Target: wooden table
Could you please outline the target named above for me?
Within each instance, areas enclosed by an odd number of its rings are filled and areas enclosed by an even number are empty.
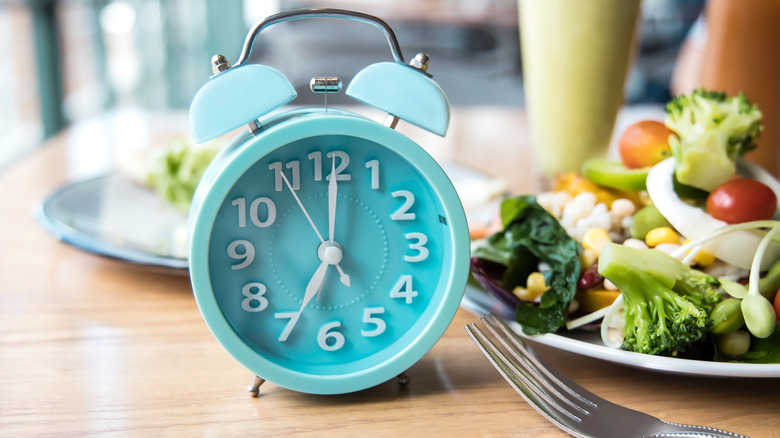
[[[0,172],[0,436],[308,436],[566,436],[527,405],[503,380],[467,337],[463,327],[478,318],[460,309],[446,334],[427,355],[407,372],[412,382],[405,388],[392,381],[350,395],[320,396],[295,393],[266,382],[259,398],[252,398],[244,391],[252,376],[217,344],[198,313],[187,277],[158,272],[87,253],[56,241],[34,221],[34,206],[54,188],[76,177],[72,169],[87,162],[74,159],[76,127]],[[695,378],[644,371],[539,347],[540,354],[587,388],[608,399],[668,420],[709,425],[758,437],[777,436],[780,429],[780,379]],[[456,111],[448,140],[432,142],[431,150],[437,156],[465,162],[507,178],[514,190],[529,189],[532,177],[521,172],[529,156],[522,113],[512,110],[480,108]],[[91,145],[88,156],[99,157],[100,145]],[[109,144],[117,138],[106,136]]]

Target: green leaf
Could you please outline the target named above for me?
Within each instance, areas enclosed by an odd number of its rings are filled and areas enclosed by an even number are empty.
[[[533,334],[555,332],[566,323],[569,304],[576,292],[576,286],[580,271],[579,253],[580,245],[570,237],[557,220],[537,204],[533,196],[520,196],[503,201],[500,214],[504,229],[488,238],[486,245],[477,249],[473,255],[502,264],[507,267],[501,280],[502,284],[509,292],[517,286],[524,286],[528,275],[536,270],[540,261],[546,262],[552,270],[544,274],[548,280],[549,289],[543,293],[539,304],[524,302],[517,303],[516,312],[516,319],[523,327],[524,333]]]
[[[502,224],[505,229],[526,210],[533,207],[530,205],[536,204],[536,200],[534,196],[519,196],[514,198],[508,198],[501,203],[500,210],[500,216]]]

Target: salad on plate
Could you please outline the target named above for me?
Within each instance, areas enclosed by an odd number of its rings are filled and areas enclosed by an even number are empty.
[[[580,174],[557,175],[551,192],[505,198],[492,228],[475,222],[471,230],[474,244],[471,266],[473,278],[512,313],[526,336],[580,330],[598,330],[605,346],[653,356],[724,362],[773,364],[780,362],[780,225],[776,218],[780,184],[759,167],[740,159],[755,147],[762,128],[760,110],[745,97],[698,89],[688,95],[678,96],[667,104],[665,121],[647,120],[633,124],[621,134],[618,146],[621,161],[599,158],[586,161]]]

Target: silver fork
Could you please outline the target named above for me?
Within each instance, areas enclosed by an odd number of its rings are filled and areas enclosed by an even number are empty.
[[[491,314],[482,318],[482,322],[510,355],[508,356],[482,331],[473,323],[466,326],[466,330],[481,350],[499,372],[524,399],[542,415],[562,430],[573,436],[582,438],[675,437],[748,438],[743,435],[709,427],[666,422],[644,413],[611,403],[586,390],[530,353],[524,342],[501,318]]]

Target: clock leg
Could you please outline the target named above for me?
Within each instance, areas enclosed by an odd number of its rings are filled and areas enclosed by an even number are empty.
[[[259,393],[259,388],[265,381],[265,379],[259,378],[261,377],[255,375],[253,378],[252,383],[247,387],[247,391],[253,396],[251,397],[258,397]]]
[[[407,386],[410,381],[410,379],[406,372],[403,372],[397,376],[397,380],[399,385],[403,387]]]

